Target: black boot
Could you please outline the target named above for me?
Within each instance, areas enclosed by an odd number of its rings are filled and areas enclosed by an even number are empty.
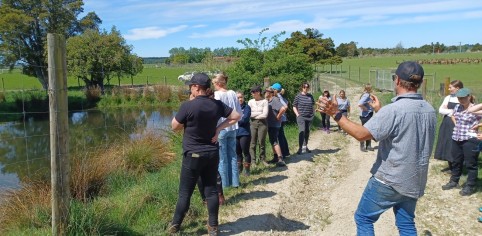
[[[371,140],[367,140],[366,143],[366,147],[367,145],[366,149],[369,151],[374,151],[374,148],[371,147]]]
[[[366,148],[365,147],[365,142],[363,141],[361,142],[360,143],[360,150],[363,152],[367,152]]]

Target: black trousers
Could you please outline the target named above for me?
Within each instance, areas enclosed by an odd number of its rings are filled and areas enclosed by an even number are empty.
[[[452,165],[452,170],[451,181],[458,183],[462,174],[463,164],[464,162],[467,172],[467,178],[466,185],[473,187],[475,186],[478,175],[478,158],[480,152],[473,151],[477,148],[479,140],[472,138],[465,141],[457,141],[453,140],[453,143],[451,147],[453,160]]]
[[[206,199],[209,217],[207,222],[211,226],[217,226],[218,224],[219,201],[218,196],[218,191],[216,187],[216,182],[218,170],[219,156],[219,150],[214,151],[200,152],[189,152],[185,153],[183,158],[181,172],[180,176],[179,193],[177,204],[172,223],[180,226],[189,208],[191,197],[195,188],[198,178],[200,178],[204,187],[204,195]]]
[[[370,113],[369,113],[367,117],[363,117],[361,116],[359,117],[361,121],[362,125],[363,125],[370,120],[370,119],[373,115],[373,112],[372,112]],[[365,143],[366,147],[371,147],[371,140],[366,140]]]
[[[244,155],[244,162],[247,163],[251,163],[250,147],[251,137],[252,136],[240,136],[236,137],[236,144],[237,162],[240,163],[238,162],[242,163],[243,161],[243,153]]]

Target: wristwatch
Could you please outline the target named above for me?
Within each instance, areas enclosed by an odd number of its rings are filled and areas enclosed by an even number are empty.
[[[339,111],[335,114],[334,119],[337,123],[342,117],[343,115],[343,112]]]

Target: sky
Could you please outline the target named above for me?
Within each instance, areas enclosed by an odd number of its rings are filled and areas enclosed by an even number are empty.
[[[438,42],[447,45],[460,45],[482,43],[482,1],[478,0],[315,0],[163,0],[156,1],[137,0],[84,0],[84,14],[93,10],[103,21],[101,28],[109,30],[114,26],[121,32],[127,43],[133,46],[133,53],[143,57],[158,57],[169,56],[169,49],[180,47],[187,49],[191,47],[215,49],[225,47],[243,48],[244,46],[235,41],[242,39],[256,39],[263,28],[270,28],[262,34],[268,38],[283,31],[287,32],[281,39],[288,37],[293,32],[311,28],[317,29],[323,34],[323,38],[331,38],[337,46],[342,43],[356,42],[358,47],[393,48],[401,43],[404,48],[415,47]]]

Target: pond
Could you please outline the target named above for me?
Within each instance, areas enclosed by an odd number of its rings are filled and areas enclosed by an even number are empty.
[[[70,139],[69,146],[70,152],[84,151],[88,148],[102,147],[118,140],[133,139],[141,137],[147,133],[153,133],[161,135],[170,129],[171,121],[175,113],[172,109],[151,108],[147,109],[131,108],[125,108],[106,111],[93,110],[74,112],[69,112],[69,131]],[[0,123],[0,190],[7,188],[17,188],[22,180],[31,179],[50,175],[50,161],[49,120],[29,118],[23,122],[12,122]]]

